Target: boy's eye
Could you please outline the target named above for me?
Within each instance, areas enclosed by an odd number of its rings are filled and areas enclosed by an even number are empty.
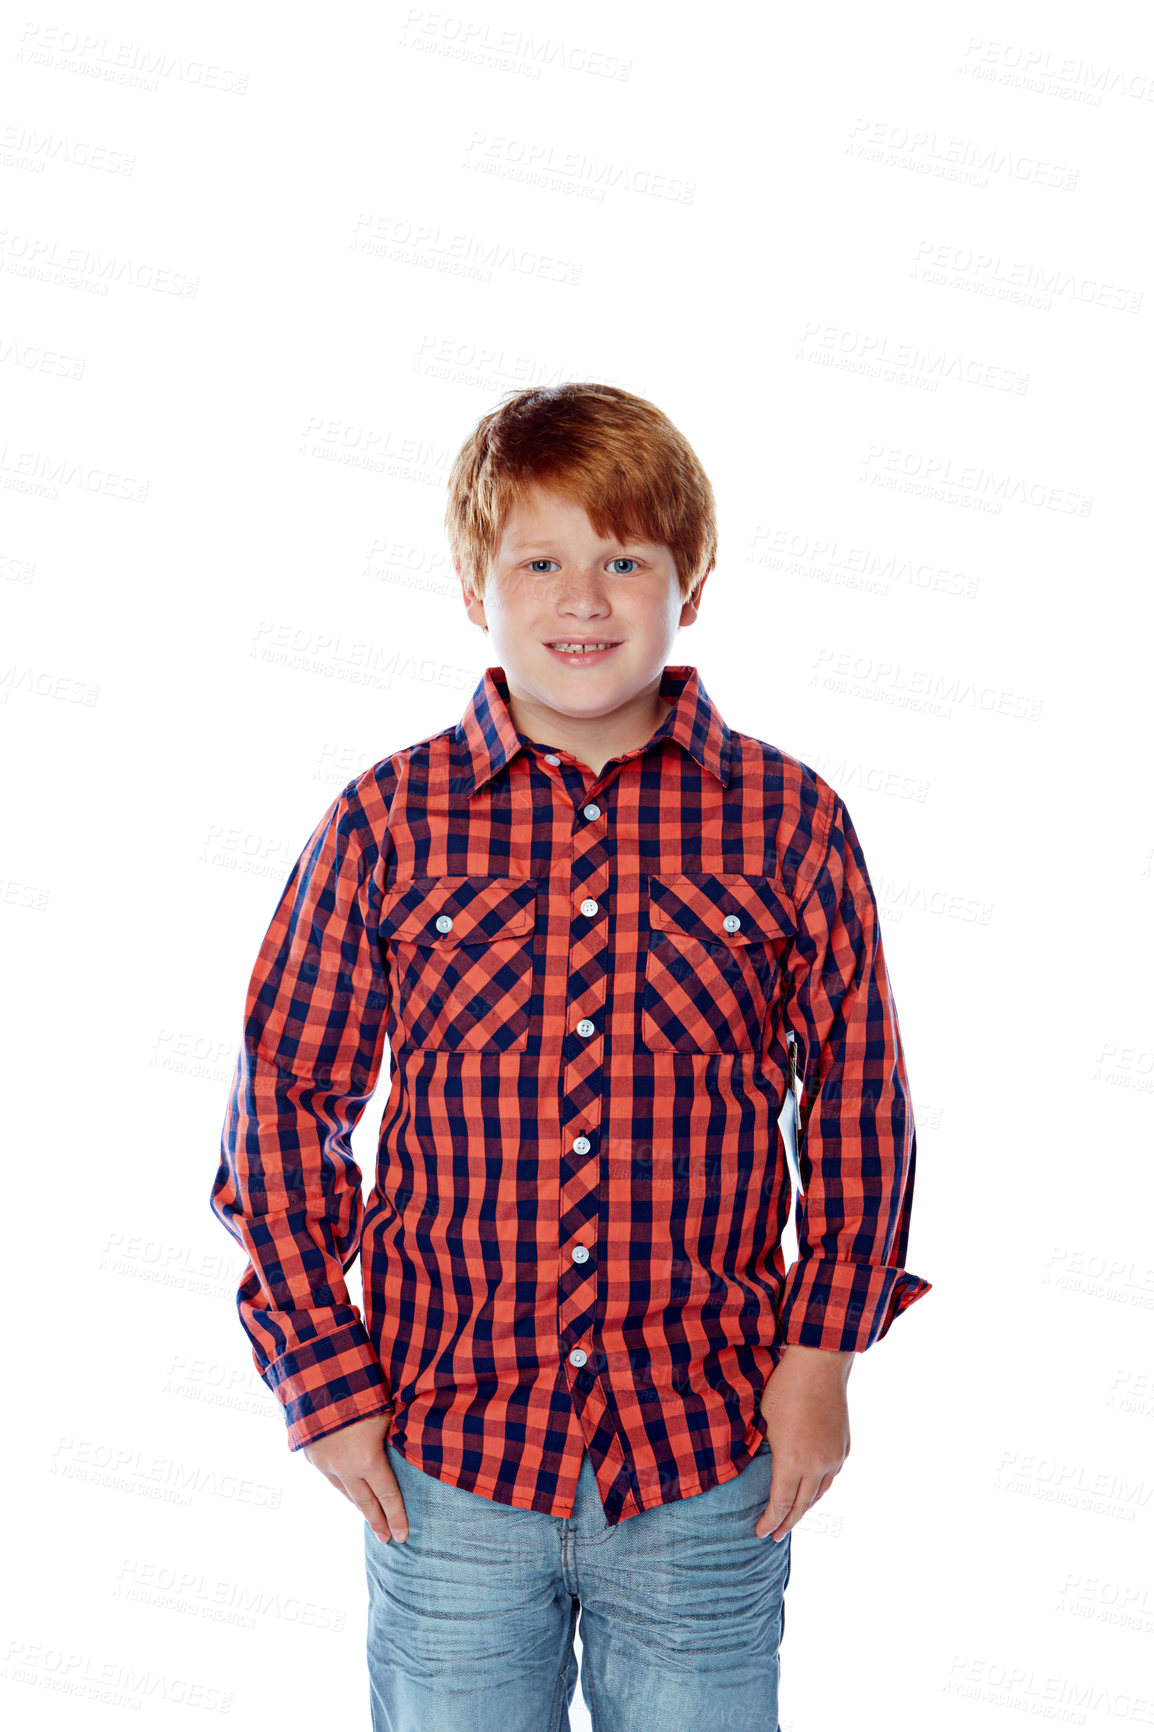
[[[623,565],[636,566],[639,562],[632,556],[619,556],[610,561],[610,566],[618,566]],[[545,558],[530,560],[530,569],[536,572],[540,567],[559,563]],[[631,575],[629,572],[618,572],[617,575]]]

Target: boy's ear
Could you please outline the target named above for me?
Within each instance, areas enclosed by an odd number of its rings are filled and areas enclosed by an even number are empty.
[[[679,627],[691,624],[697,619],[701,594],[710,573],[715,567],[712,561],[698,581],[695,589],[689,599],[683,603],[679,623]]]
[[[483,601],[477,597],[467,579],[462,579],[462,598],[468,618],[487,632],[488,628],[485,621]],[[454,563],[460,578],[460,566],[455,559]]]

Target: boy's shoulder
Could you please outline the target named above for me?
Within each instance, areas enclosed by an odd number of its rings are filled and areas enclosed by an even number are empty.
[[[770,871],[786,881],[794,895],[801,896],[815,880],[827,853],[841,799],[838,789],[808,762],[771,742],[730,726],[728,730],[730,749],[729,792],[735,792],[743,808],[762,812],[766,824]]]
[[[347,781],[330,803],[330,812],[335,808],[340,821],[356,828],[364,826],[379,839],[387,826],[399,793],[403,792],[402,805],[409,794],[419,792],[423,804],[434,801],[459,779],[463,760],[460,722],[446,726],[370,763]]]
[[[743,786],[760,779],[765,788],[767,800],[781,799],[795,805],[801,818],[808,818],[816,825],[827,825],[840,795],[830,782],[809,763],[775,744],[730,726],[731,776],[741,775]]]

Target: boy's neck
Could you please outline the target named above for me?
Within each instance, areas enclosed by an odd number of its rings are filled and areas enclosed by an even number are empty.
[[[658,694],[645,694],[636,706],[627,706],[610,716],[584,719],[563,715],[530,698],[516,697],[510,692],[507,702],[510,715],[518,732],[557,751],[569,752],[598,777],[608,761],[645,745],[676,705]]]

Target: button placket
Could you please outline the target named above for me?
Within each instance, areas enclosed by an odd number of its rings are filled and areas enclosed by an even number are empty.
[[[558,1304],[558,1330],[570,1366],[584,1368],[591,1355],[597,1285],[597,1240],[600,1205],[600,1129],[604,1086],[605,1020],[609,963],[608,872],[604,814],[601,805],[589,800],[575,815],[572,853],[567,1022],[561,1080],[561,1134],[562,1142],[559,1241],[561,1271]],[[595,1399],[596,1384],[591,1370],[577,1380],[586,1397]]]

